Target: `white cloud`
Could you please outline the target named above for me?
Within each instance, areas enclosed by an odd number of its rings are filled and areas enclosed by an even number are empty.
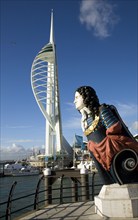
[[[94,31],[94,35],[101,38],[105,38],[111,35],[111,31],[116,23],[118,23],[119,19],[119,18],[114,12],[115,5],[114,5],[110,3],[109,4],[107,0],[82,0],[80,8],[80,14],[79,18],[81,23],[84,24],[86,24],[86,26],[88,30],[92,30]]]
[[[132,128],[137,131],[138,131],[138,121],[136,121],[132,124]]]
[[[138,107],[138,105],[131,103],[126,103],[114,102],[114,104],[116,107],[121,117],[128,128],[133,135],[135,135],[138,131],[138,120],[137,122],[138,117],[137,113]]]
[[[7,128],[16,129],[22,129],[31,128],[33,126],[25,126],[21,125],[17,126],[11,126],[7,125]]]
[[[131,124],[129,129],[134,136],[137,134],[138,134],[138,121],[135,121]]]
[[[17,143],[29,143],[34,142],[34,140],[28,139],[17,139],[15,140],[10,140],[6,142],[9,143],[14,143],[12,142]],[[35,142],[40,142],[42,140],[35,140]]]
[[[13,143],[12,146],[3,148],[2,151],[2,152],[6,153],[13,152],[13,153],[24,152],[25,150],[23,146],[19,145],[17,145]]]
[[[24,157],[25,155],[26,157],[26,153],[27,153],[24,147],[20,145],[14,144],[14,142],[11,146],[5,147],[1,147],[0,152],[0,158],[1,160],[12,159],[20,159]]]
[[[13,144],[7,147],[1,147],[0,150],[0,160],[16,160],[21,159],[25,158],[24,159],[30,156],[33,152],[38,153],[40,149],[41,152],[45,151],[44,150],[44,146],[38,147],[40,146],[37,146],[29,148],[25,148],[24,146],[13,143]]]
[[[127,118],[125,117],[137,116],[137,114],[138,106],[135,104],[128,103],[130,104],[123,103],[119,103],[119,101],[116,105],[117,108],[121,116]]]

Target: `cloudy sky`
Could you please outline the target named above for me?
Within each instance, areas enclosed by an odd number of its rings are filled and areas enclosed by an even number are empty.
[[[138,39],[137,22],[138,4],[137,0],[84,0],[64,1],[60,0],[56,1],[50,0],[20,0],[16,1],[12,0],[1,0],[1,100],[1,120],[0,124],[1,128],[1,144],[0,149],[1,159],[20,159],[26,157],[32,153],[32,149],[44,149],[45,139],[45,120],[38,107],[32,92],[30,80],[31,68],[32,63],[35,57],[42,47],[49,42],[50,20],[51,8],[54,12],[54,31],[57,55],[59,81],[61,106],[62,128],[64,136],[71,145],[73,144],[74,134],[83,135],[80,126],[80,114],[75,110],[73,102],[75,90],[80,86],[85,85],[90,85],[96,90],[101,103],[114,104],[133,135],[137,134],[138,122],[137,112],[138,108],[137,97],[137,75],[138,71],[137,66],[138,55],[137,40]]]

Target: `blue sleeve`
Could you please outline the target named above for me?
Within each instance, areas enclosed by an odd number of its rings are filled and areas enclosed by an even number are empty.
[[[113,124],[117,123],[119,120],[116,116],[112,111],[110,107],[111,106],[103,105],[100,112],[100,116],[102,124],[106,127],[106,129],[110,128]]]

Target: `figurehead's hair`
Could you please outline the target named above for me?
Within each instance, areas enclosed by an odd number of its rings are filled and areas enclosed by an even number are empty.
[[[95,90],[92,87],[88,86],[82,86],[80,87],[76,90],[81,96],[82,94],[84,105],[91,111],[93,119],[95,118],[95,115],[97,115],[98,117],[99,113],[99,109],[100,105],[98,97]]]

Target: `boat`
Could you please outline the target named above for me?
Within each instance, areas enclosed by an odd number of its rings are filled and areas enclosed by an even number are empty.
[[[13,170],[15,171],[12,171],[11,175],[12,173],[12,176],[28,176],[39,175],[40,174],[39,170],[35,169],[33,169],[27,170],[22,168],[21,170],[17,171]]]
[[[17,162],[13,163],[15,164],[6,164],[4,167],[4,175],[7,176],[27,176],[38,175],[40,174],[40,170],[34,167],[27,165],[28,166],[23,166],[21,163]]]

